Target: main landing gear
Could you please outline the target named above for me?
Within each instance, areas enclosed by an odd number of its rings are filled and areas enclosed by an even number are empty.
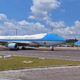
[[[24,50],[27,48],[24,46],[23,45],[21,49]]]
[[[54,46],[50,46],[51,51],[54,51]]]

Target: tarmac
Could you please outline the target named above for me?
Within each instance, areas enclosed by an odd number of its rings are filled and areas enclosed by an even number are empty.
[[[80,61],[80,48],[72,47],[73,48],[69,47],[67,48],[65,47],[57,47],[53,50],[55,51],[50,51],[50,49],[48,48],[27,48],[26,50],[22,50],[12,51],[5,49],[0,50],[0,54],[7,55],[20,56],[34,57],[44,58],[53,59],[62,59],[69,60]]]
[[[10,80],[14,80],[12,79],[17,80],[80,80],[80,66],[73,66],[71,67],[55,67],[41,68],[26,69],[18,70],[14,70],[4,71],[0,71],[0,75],[1,79],[3,76],[6,80],[6,78]]]
[[[61,67],[48,67],[44,68],[46,67],[41,68],[25,69],[17,70],[1,71],[0,72],[0,80],[80,80],[80,66],[71,66],[65,67],[67,66],[63,66]],[[46,48],[30,48],[25,50],[11,51],[10,51],[6,49],[2,49],[0,50],[0,54],[10,55],[17,56],[21,56],[34,57],[45,58],[56,59],[60,59],[71,60],[80,61],[80,48],[73,47],[75,48],[67,47],[69,48],[61,47],[56,47],[54,51],[50,51],[50,49]]]

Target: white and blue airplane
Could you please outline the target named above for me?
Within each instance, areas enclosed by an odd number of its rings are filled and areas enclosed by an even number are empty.
[[[65,39],[64,38],[53,33],[45,33],[43,34],[39,34],[31,35],[17,36],[0,36],[0,41],[1,45],[3,45],[7,47],[9,48],[7,49],[19,49],[20,45],[23,49],[25,46],[36,47],[43,46],[44,45],[48,46],[52,46],[52,49],[54,45],[60,44],[65,42]]]
[[[74,43],[75,45],[80,46],[80,41],[78,41]]]

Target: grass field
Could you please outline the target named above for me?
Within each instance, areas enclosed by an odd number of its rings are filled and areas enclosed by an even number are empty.
[[[17,56],[13,56],[9,59],[3,60],[5,59],[0,60],[0,70],[4,70],[17,69],[29,68],[36,67],[50,66],[66,66],[75,65],[77,65],[75,66],[80,65],[80,61],[75,61],[63,60],[49,59],[45,59],[33,58],[27,57]]]

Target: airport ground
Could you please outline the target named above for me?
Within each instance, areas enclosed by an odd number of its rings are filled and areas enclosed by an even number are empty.
[[[34,69],[30,69],[16,70],[12,71],[14,70],[6,71],[0,71],[0,78],[8,78],[6,79],[3,80],[8,80],[8,79],[11,80],[80,80],[80,66],[78,67],[69,67],[55,68],[54,67],[50,68],[42,68],[36,69],[38,68]],[[4,79],[0,79],[1,80],[2,80]]]
[[[28,69],[18,70],[4,71],[0,71],[0,77],[9,78],[17,79],[22,80],[80,80],[80,65],[79,67],[75,67],[71,66],[69,67],[58,67],[60,68],[53,67],[51,68],[49,67],[45,69],[46,68],[36,69]],[[4,49],[6,50],[2,49],[1,48],[0,54],[10,55],[19,56],[35,57],[45,58],[58,59],[62,59],[71,60],[80,61],[80,48],[75,48],[77,47],[71,48],[72,47],[66,48],[60,47],[60,48],[58,47],[54,49],[56,50],[54,51],[50,51],[50,49],[46,48],[38,48],[40,49],[36,48],[30,48],[26,50],[11,51]]]
[[[0,50],[0,54],[7,55],[20,56],[34,57],[44,58],[53,59],[60,59],[71,60],[80,61],[80,48],[74,47],[55,47],[54,51],[50,51],[50,49],[48,48],[26,48],[26,50],[22,50],[12,51],[6,49],[2,49]]]

